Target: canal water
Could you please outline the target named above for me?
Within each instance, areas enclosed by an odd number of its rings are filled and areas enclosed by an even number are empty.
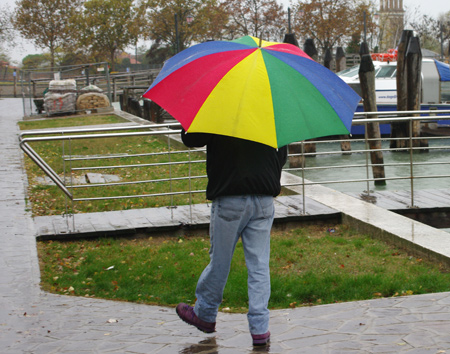
[[[362,179],[373,178],[372,167],[366,168],[366,159],[370,162],[370,157],[364,152],[353,152],[349,154],[340,154],[340,143],[321,143],[316,145],[317,153],[328,153],[323,155],[319,154],[314,157],[307,157],[304,173],[304,178],[310,181],[317,182],[358,180]],[[450,188],[450,139],[441,139],[437,140],[429,140],[429,152],[416,151],[411,155],[414,163],[413,172],[414,177],[428,177],[426,178],[414,178],[414,190],[439,189]],[[370,191],[388,191],[411,190],[411,179],[403,179],[387,180],[385,186],[376,186],[373,181],[368,182],[328,183],[322,183],[327,187],[344,192],[356,192],[361,193],[367,191],[368,186]],[[385,166],[385,178],[409,177],[411,173],[410,161],[411,157],[409,152],[383,151],[383,158]],[[352,151],[362,150],[366,149],[364,142],[352,142]],[[389,149],[389,142],[385,141],[381,144],[383,149]],[[290,171],[301,177],[302,170]],[[359,167],[344,167],[350,165],[362,165]],[[328,154],[334,151],[338,154]],[[449,233],[450,229],[443,229]]]
[[[357,180],[373,178],[372,167],[366,168],[366,160],[370,161],[370,155],[364,152],[354,152],[367,149],[364,142],[351,142],[352,152],[348,154],[341,154],[340,143],[321,143],[316,145],[316,153],[328,153],[328,154],[306,157],[306,163],[304,173],[304,177],[310,181],[317,182]],[[450,188],[450,139],[440,139],[438,140],[429,140],[429,148],[427,152],[421,151],[416,151],[412,154],[413,166],[414,184],[414,190]],[[407,179],[386,180],[386,186],[375,186],[373,181],[369,181],[369,189],[375,191],[411,190],[411,168],[410,164],[411,158],[409,151],[394,151],[383,151],[383,158],[385,166],[385,178],[397,178],[402,177]],[[347,183],[324,183],[327,187],[344,192],[362,192],[367,190],[367,182],[349,182]],[[383,141],[382,148],[389,149],[389,141]],[[302,170],[293,171],[297,176],[302,176]],[[360,167],[344,167],[357,165]],[[417,178],[424,176],[428,178]],[[448,176],[446,177],[435,177],[437,176]],[[338,154],[329,154],[333,152]]]

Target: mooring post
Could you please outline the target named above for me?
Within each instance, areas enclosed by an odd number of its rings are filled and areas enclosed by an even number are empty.
[[[325,52],[324,59],[324,65],[326,68],[331,69],[332,57],[331,51],[328,47]]]
[[[407,72],[407,110],[420,110],[421,96],[421,79],[422,57],[420,42],[418,37],[411,37],[409,43],[406,54]],[[410,133],[412,138],[412,146],[417,147],[421,146],[426,147],[428,146],[428,142],[426,139],[420,140],[421,132],[421,122],[417,120],[412,122],[412,130]],[[419,117],[420,113],[413,116]]]
[[[370,54],[364,54],[361,58],[361,62],[359,70],[359,75],[363,100],[364,112],[377,112],[375,85],[375,70]],[[376,151],[371,151],[370,155],[371,159],[373,176],[375,179],[375,185],[386,185],[384,165],[384,161],[382,151],[380,127],[378,122],[371,122],[366,125],[366,136],[368,139],[370,149]],[[368,118],[377,118],[377,115],[369,115]]]
[[[346,69],[346,58],[345,53],[342,47],[337,47],[336,52],[336,72],[342,71],[342,70]]]
[[[396,73],[397,103],[397,111],[405,111],[408,109],[407,98],[408,85],[407,80],[407,73],[406,52],[410,39],[413,35],[413,30],[403,30],[401,38],[397,50],[397,69]],[[391,123],[391,135],[390,148],[403,148],[407,146],[408,142],[407,140],[401,140],[401,138],[405,138],[409,135],[408,132],[409,128],[407,123]]]

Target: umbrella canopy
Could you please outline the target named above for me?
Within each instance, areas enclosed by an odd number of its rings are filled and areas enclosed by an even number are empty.
[[[233,41],[210,41],[193,46],[181,52],[168,60],[155,80],[143,96],[155,102],[178,120],[187,132],[196,132],[220,134],[254,141],[275,147],[280,147],[293,142],[324,136],[349,133],[354,112],[361,98],[334,73],[313,60],[299,48],[290,44],[262,41],[254,37],[247,36]]]

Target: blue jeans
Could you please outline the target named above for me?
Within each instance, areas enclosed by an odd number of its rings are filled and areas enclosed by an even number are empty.
[[[269,269],[270,249],[270,233],[274,216],[273,196],[263,196],[245,195],[243,196],[228,196],[215,199],[212,204],[210,226],[210,262],[200,276],[196,290],[197,301],[194,310],[198,317],[207,322],[216,322],[217,311],[222,301],[223,292],[226,284],[235,247],[240,236],[242,240],[248,274],[248,290],[249,304],[248,321],[251,334],[263,334],[267,332],[269,327],[269,316],[268,303],[270,296],[270,273]]]

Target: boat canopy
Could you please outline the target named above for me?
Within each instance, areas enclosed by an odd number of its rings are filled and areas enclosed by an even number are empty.
[[[440,77],[440,81],[450,81],[450,69],[449,64],[444,63],[437,60],[434,60]]]

